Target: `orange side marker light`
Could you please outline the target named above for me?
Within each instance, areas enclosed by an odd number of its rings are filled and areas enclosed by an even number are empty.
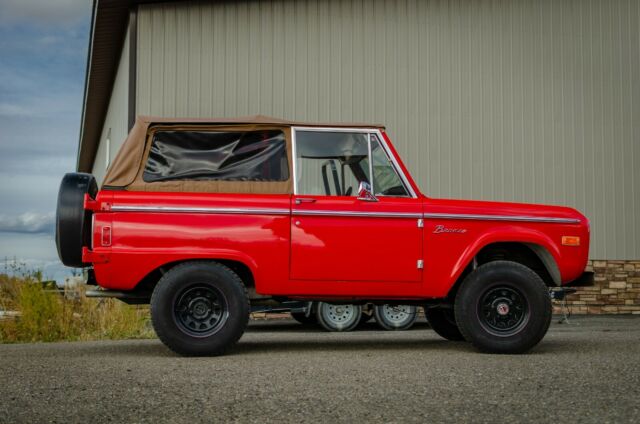
[[[580,237],[574,236],[563,236],[562,239],[562,245],[567,246],[580,246]]]

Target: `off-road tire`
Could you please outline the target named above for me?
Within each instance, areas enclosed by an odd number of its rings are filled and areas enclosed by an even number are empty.
[[[250,305],[246,289],[242,281],[234,271],[224,265],[211,261],[193,261],[177,265],[164,274],[154,289],[151,299],[151,316],[154,329],[160,340],[168,347],[176,353],[187,356],[213,356],[223,354],[237,342],[244,332],[248,323],[250,311]],[[209,327],[214,320],[217,324],[207,331],[203,331],[199,328],[194,329],[185,324],[190,318],[192,322],[200,316],[205,316],[202,326]],[[191,314],[182,307],[192,298],[184,296],[194,296],[191,305],[198,309],[199,315]],[[211,321],[206,320],[206,304],[213,305],[217,302],[221,307],[214,306],[210,308]],[[220,321],[215,321],[215,314],[212,310],[220,311]],[[197,291],[201,290],[200,296]]]
[[[453,308],[433,308],[425,307],[425,316],[430,326],[437,334],[446,339],[452,341],[464,341],[465,339],[460,330],[455,320]]]
[[[84,209],[84,201],[86,193],[94,200],[98,191],[96,180],[91,174],[83,173],[67,173],[62,179],[58,193],[55,228],[55,237],[58,254],[61,261],[64,265],[72,267],[82,267],[87,265],[82,262],[82,247],[91,245],[91,212]]]
[[[455,318],[462,335],[478,349],[487,353],[515,354],[527,352],[541,341],[549,327],[552,316],[552,307],[548,289],[538,274],[522,264],[508,261],[495,261],[480,266],[465,278],[457,294],[455,301]]]

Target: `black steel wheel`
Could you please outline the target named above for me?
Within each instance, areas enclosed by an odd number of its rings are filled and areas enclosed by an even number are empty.
[[[185,288],[176,298],[174,306],[174,319],[181,330],[194,337],[206,337],[215,333],[218,329],[222,327],[228,318],[229,312],[226,300],[223,294],[213,286],[202,284],[194,284]]]
[[[425,307],[425,316],[430,326],[437,334],[446,339],[452,341],[463,341],[465,340],[459,329],[455,319],[453,308]]]
[[[482,297],[477,311],[479,315],[479,321],[487,331],[495,335],[503,337],[515,334],[524,326],[529,318],[529,309],[527,300],[520,291],[513,287],[506,285],[497,285],[488,289]]]
[[[541,341],[547,331],[551,321],[552,307],[548,289],[538,274],[524,265],[508,261],[494,261],[481,266],[467,276],[460,287],[455,300],[455,319],[462,335],[475,346],[482,351],[490,353],[522,353],[528,351]]]
[[[151,318],[156,333],[163,343],[175,352],[184,355],[219,355],[231,348],[243,334],[249,320],[250,306],[245,287],[241,279],[229,268],[219,263],[206,261],[195,261],[177,265],[164,274],[154,289],[151,300]]]

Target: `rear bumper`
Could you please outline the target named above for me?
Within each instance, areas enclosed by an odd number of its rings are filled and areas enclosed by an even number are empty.
[[[568,283],[563,285],[565,287],[580,287],[593,286],[594,284],[594,273],[592,272],[585,272],[578,278]]]

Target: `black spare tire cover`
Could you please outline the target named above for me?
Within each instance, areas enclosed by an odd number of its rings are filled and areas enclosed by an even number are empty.
[[[94,200],[98,190],[96,180],[91,174],[83,173],[67,173],[63,178],[59,189],[56,216],[56,243],[59,257],[64,265],[72,267],[82,267],[87,265],[82,263],[82,246],[90,246],[91,238],[91,211],[84,211],[84,198],[87,193]]]

